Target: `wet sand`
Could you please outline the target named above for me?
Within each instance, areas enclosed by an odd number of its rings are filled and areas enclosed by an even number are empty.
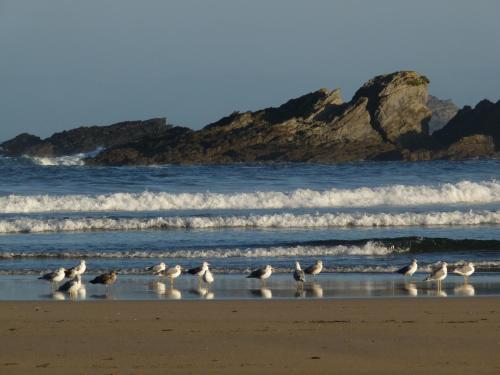
[[[410,299],[380,299],[357,300],[243,301],[118,301],[66,302],[46,301],[24,302],[0,302],[0,374],[44,373],[57,374],[140,374],[149,373],[190,374],[384,374],[402,372],[409,374],[500,374],[500,298]]]

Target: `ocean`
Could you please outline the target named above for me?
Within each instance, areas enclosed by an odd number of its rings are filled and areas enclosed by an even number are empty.
[[[270,263],[276,270],[276,280],[293,284],[290,274],[296,260],[304,266],[322,258],[325,266],[324,272],[332,288],[338,290],[335,280],[394,280],[393,272],[416,258],[419,264],[420,281],[439,261],[446,261],[451,268],[467,260],[476,264],[476,277],[495,278],[500,269],[500,160],[405,162],[364,162],[333,165],[301,164],[240,164],[213,166],[90,167],[83,165],[83,155],[62,158],[0,158],[0,275],[3,280],[36,280],[36,276],[48,271],[77,264],[80,259],[86,259],[89,275],[113,269],[120,270],[121,280],[141,280],[147,278],[145,268],[160,261],[188,268],[207,260],[216,276],[231,280],[240,278],[252,269]]]

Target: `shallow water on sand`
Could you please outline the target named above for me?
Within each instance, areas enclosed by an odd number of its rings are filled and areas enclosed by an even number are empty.
[[[401,275],[366,273],[347,273],[345,274],[322,274],[309,280],[303,285],[298,285],[292,280],[290,275],[280,274],[274,275],[263,284],[259,281],[246,279],[243,275],[215,275],[216,281],[208,287],[204,284],[198,284],[196,277],[184,276],[178,278],[172,287],[166,278],[133,275],[119,276],[119,280],[108,290],[103,286],[89,284],[90,276],[83,280],[84,285],[77,295],[72,296],[54,291],[49,283],[39,280],[31,276],[0,276],[0,300],[73,300],[86,301],[107,299],[112,300],[195,300],[213,299],[218,300],[276,299],[313,299],[414,297],[453,297],[500,296],[500,273],[487,273],[475,274],[466,284],[461,276],[450,275],[439,288],[433,283],[424,282],[425,274],[416,274],[411,278],[404,279]]]

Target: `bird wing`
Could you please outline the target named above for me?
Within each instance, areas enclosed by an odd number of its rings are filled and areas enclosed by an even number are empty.
[[[192,268],[187,270],[187,274],[188,273],[192,275],[198,274],[198,273],[202,271],[202,267],[200,266],[198,267]]]
[[[265,271],[262,269],[258,269],[253,271],[246,277],[249,278],[259,278],[263,275]]]
[[[312,265],[304,269],[304,273],[309,274],[313,273],[316,268],[316,265]]]
[[[396,273],[404,274],[408,272],[410,270],[411,266],[408,265],[408,266],[403,267],[396,271]]]

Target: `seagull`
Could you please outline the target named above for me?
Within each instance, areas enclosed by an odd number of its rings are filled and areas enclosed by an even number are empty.
[[[442,262],[438,268],[431,272],[431,274],[423,281],[437,281],[438,285],[438,289],[440,289],[442,280],[444,280],[447,276],[447,264],[446,262]]]
[[[170,280],[170,284],[173,285],[174,281],[174,279],[180,276],[182,271],[182,269],[180,265],[176,265],[175,267],[168,269],[167,274]]]
[[[458,267],[453,270],[453,273],[460,275],[464,277],[464,283],[467,283],[468,279],[468,277],[472,275],[475,271],[475,270],[474,266],[472,262],[468,262]]]
[[[251,272],[247,277],[248,278],[256,278],[262,280],[260,281],[264,281],[269,278],[274,270],[272,266],[270,265],[266,265],[265,267],[257,269]]]
[[[75,296],[80,288],[82,284],[81,283],[81,276],[77,274],[74,278],[68,281],[58,288],[57,292],[67,293],[73,296]]]
[[[304,269],[304,273],[306,274],[310,274],[314,276],[318,275],[322,270],[323,268],[323,263],[321,260],[317,260],[314,264]]]
[[[37,279],[49,281],[51,281],[53,288],[55,284],[60,282],[64,279],[65,275],[65,270],[64,268],[60,268],[56,271],[45,274]]]
[[[415,259],[413,259],[411,263],[408,265],[396,271],[396,273],[402,274],[402,275],[411,277],[416,271],[418,266],[417,265],[417,260]]]
[[[66,277],[72,279],[76,276],[78,275],[82,275],[85,272],[86,268],[86,262],[85,260],[81,260],[79,265],[73,267],[68,269],[65,271]]]
[[[212,272],[207,268],[205,272],[204,272],[202,277],[203,281],[207,284],[210,284],[214,282],[214,277]]]
[[[201,278],[205,273],[208,270],[209,264],[208,262],[204,261],[201,266],[200,266],[193,268],[187,270],[187,273],[197,276]]]
[[[293,277],[297,282],[304,283],[305,281],[305,276],[304,271],[302,271],[300,264],[297,260],[295,263],[295,269],[293,273]]]
[[[167,268],[166,264],[163,262],[159,263],[159,264],[146,268],[147,271],[152,271],[154,276],[161,276],[163,273]]]
[[[101,284],[105,285],[107,290],[112,284],[114,284],[117,278],[117,271],[110,271],[112,272],[102,274],[96,277],[92,280],[89,282],[92,284]]]

